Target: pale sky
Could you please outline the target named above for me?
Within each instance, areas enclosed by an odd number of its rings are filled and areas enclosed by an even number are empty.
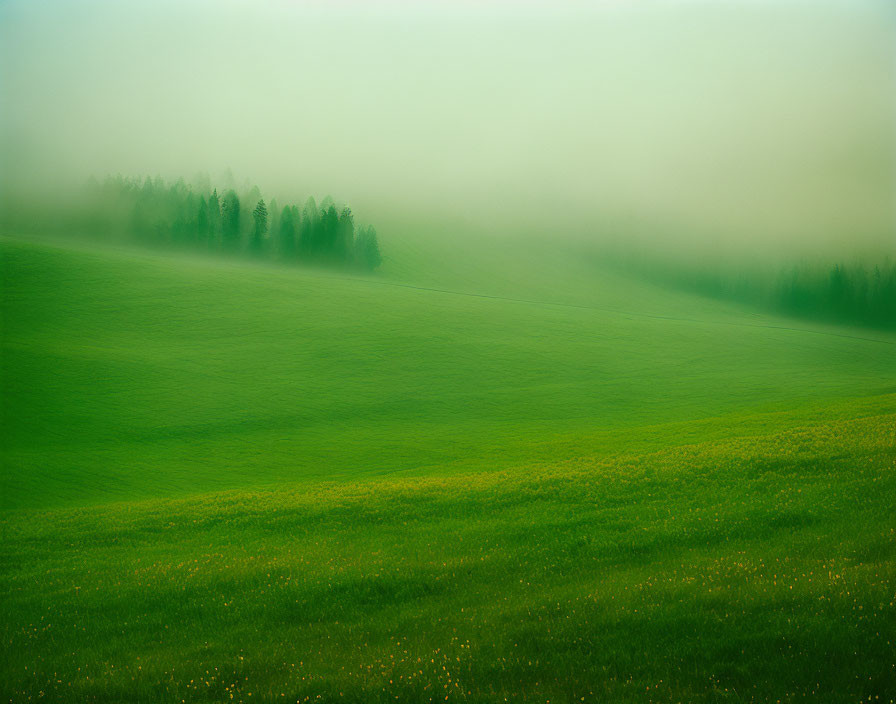
[[[668,225],[702,237],[839,244],[847,237],[876,246],[892,244],[896,218],[896,14],[886,2],[579,2],[541,3],[373,2],[146,2],[7,0],[0,5],[3,110],[0,128],[7,180],[74,178],[115,173],[190,177],[199,170],[217,175],[227,169],[283,196],[331,195],[374,213],[411,205],[417,210],[547,226],[565,219],[583,226],[610,218]]]

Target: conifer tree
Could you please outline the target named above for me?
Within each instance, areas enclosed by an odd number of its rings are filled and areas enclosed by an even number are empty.
[[[278,234],[278,254],[285,259],[292,259],[295,255],[296,244],[295,240],[296,228],[293,212],[293,209],[288,206],[284,206],[279,221]]]
[[[301,221],[301,231],[299,245],[299,250],[300,256],[308,258],[314,255],[316,248],[317,232],[319,228],[319,214],[317,206],[313,197],[309,197],[307,200],[303,209]]]
[[[337,259],[344,262],[349,260],[353,252],[354,240],[354,219],[350,208],[346,207],[339,214],[337,226],[337,234],[334,253]]]
[[[251,245],[252,251],[257,254],[261,253],[264,247],[264,243],[268,228],[268,212],[263,199],[259,199],[252,213],[254,226],[252,234]]]
[[[240,203],[237,194],[231,189],[225,195],[221,204],[222,236],[222,243],[224,248],[230,250],[235,250],[239,248],[240,232]]]
[[[375,269],[381,264],[382,260],[377,239],[376,231],[372,226],[368,226],[359,230],[355,243],[355,259],[358,265],[371,271]]]
[[[221,217],[220,202],[216,188],[208,199],[208,236],[207,240],[210,247],[215,248],[220,247],[221,225]]]
[[[336,258],[336,245],[338,230],[338,214],[334,205],[330,205],[321,213],[319,233],[316,241],[318,253],[323,259],[332,260]]]
[[[202,246],[207,246],[209,237],[209,217],[208,204],[204,196],[200,196],[199,204],[196,219],[196,244]]]

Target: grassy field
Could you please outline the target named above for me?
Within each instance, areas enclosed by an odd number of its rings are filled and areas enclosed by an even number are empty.
[[[749,309],[630,282],[551,253],[535,252],[494,270],[484,261],[426,268],[434,253],[398,243],[382,275],[370,278],[6,238],[2,243],[3,435],[0,690],[7,701],[187,702],[252,701],[758,701],[895,701],[896,687],[896,336],[758,315]]]

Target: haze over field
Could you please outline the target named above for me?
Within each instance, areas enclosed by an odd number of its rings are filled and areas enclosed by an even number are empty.
[[[896,513],[896,6],[889,0],[680,0],[576,2],[314,2],[227,0],[0,0],[0,701],[72,703],[570,704],[896,702]]]
[[[489,235],[524,230],[547,237],[643,237],[689,243],[771,254],[878,254],[896,248],[896,13],[889,2],[756,3],[662,2],[636,7],[623,3],[384,3],[196,2],[124,3],[84,0],[62,3],[9,0],[0,7],[4,103],[1,127],[7,187],[110,173],[162,175],[172,180],[204,169],[216,177],[228,170],[284,197],[338,194],[370,220],[390,224],[429,222],[448,219]]]

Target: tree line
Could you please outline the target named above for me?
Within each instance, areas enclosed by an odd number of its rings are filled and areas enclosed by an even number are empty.
[[[644,255],[610,257],[610,261],[618,267],[648,279],[704,295],[746,303],[791,316],[885,329],[896,329],[896,262],[888,258],[872,264],[866,262],[804,263],[783,265],[776,269],[766,270],[690,264]]]
[[[216,187],[187,185],[182,179],[168,184],[160,178],[129,178],[114,176],[101,182],[91,181],[79,218],[82,228],[101,235],[126,237],[140,243],[155,246],[167,246],[333,266],[376,269],[382,261],[376,230],[371,226],[357,226],[350,207],[338,205],[328,196],[318,203],[310,196],[301,207],[294,204],[279,205],[274,198],[267,203],[256,186],[244,188],[239,194],[234,187],[219,192]]]
[[[772,301],[779,309],[790,314],[830,319],[839,322],[858,323],[877,327],[896,328],[896,265],[891,261],[886,261],[872,267],[856,263],[852,264],[836,263],[826,267],[794,266],[784,270],[776,281],[772,294]]]

